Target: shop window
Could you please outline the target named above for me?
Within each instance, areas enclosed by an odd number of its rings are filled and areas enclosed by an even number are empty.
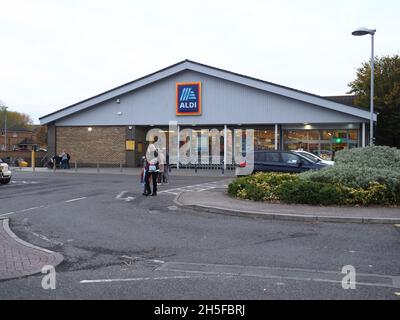
[[[256,130],[258,129],[254,130],[254,149],[257,150],[274,150],[275,148],[275,134],[274,130]]]
[[[349,135],[349,140],[359,141],[358,140],[358,130],[350,130],[348,131]]]
[[[311,131],[307,131],[308,136],[308,140],[320,140],[320,132],[317,130],[309,130]]]

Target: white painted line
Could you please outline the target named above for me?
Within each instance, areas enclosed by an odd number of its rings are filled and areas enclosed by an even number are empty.
[[[32,207],[30,208],[25,209],[18,211],[20,212],[24,212],[29,211],[40,208],[38,207]]]
[[[115,199],[119,200],[123,200],[127,202],[129,202],[135,199],[135,197],[127,196],[129,197],[123,198],[123,196],[127,193],[129,192],[127,191],[123,191],[121,192],[117,195]]]
[[[164,264],[165,262],[166,261],[158,260],[154,259],[156,260],[149,260],[155,263],[157,263]]]
[[[211,189],[222,188],[226,188],[227,186],[226,182],[218,181],[215,181],[211,182],[207,182],[199,184],[192,185],[175,188],[160,191],[159,193],[167,193],[177,195],[177,192],[201,192],[206,191]]]
[[[116,197],[116,199],[121,199],[124,194],[128,192],[129,191],[123,191],[119,193]]]
[[[16,212],[9,212],[7,213],[1,214],[0,217],[1,217],[13,214]]]
[[[82,198],[77,198],[64,201],[66,203],[74,202],[77,201],[82,200],[88,198],[86,197],[80,197]]]
[[[173,276],[171,277],[145,277],[137,278],[117,279],[108,279],[88,280],[82,280],[79,282],[83,284],[92,283],[103,283],[120,282],[139,281],[160,280],[168,280],[183,279],[198,278],[203,276]]]
[[[41,239],[50,243],[52,243],[56,245],[61,245],[61,246],[65,245],[63,243],[56,240],[52,240],[45,236],[41,234],[31,231],[29,228],[25,228],[27,231],[31,233],[35,236]]]

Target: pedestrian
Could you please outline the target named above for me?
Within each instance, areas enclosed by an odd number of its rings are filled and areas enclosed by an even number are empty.
[[[63,150],[61,155],[59,156],[61,160],[61,169],[66,169],[67,167],[67,163],[68,159],[67,152],[66,154],[65,150]]]
[[[165,151],[165,154],[163,167],[162,182],[164,184],[168,184],[169,176],[169,155],[168,151]]]
[[[67,169],[70,169],[70,160],[71,158],[69,153],[66,153],[67,157],[66,164]]]
[[[151,196],[157,196],[157,183],[159,171],[159,153],[155,145],[159,138],[156,135],[153,142],[149,144],[146,153],[146,166],[144,171],[145,181],[145,190],[143,195],[147,196],[151,194]],[[150,183],[150,178],[152,181],[153,190],[151,192]]]
[[[157,178],[157,183],[159,186],[162,182],[164,176],[165,166],[165,159],[163,151],[160,151],[158,157],[159,155],[159,173]]]

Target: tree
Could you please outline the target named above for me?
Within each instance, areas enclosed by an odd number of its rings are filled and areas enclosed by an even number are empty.
[[[43,147],[47,147],[48,143],[47,142],[47,126],[38,126],[35,130],[35,141],[39,146]]]
[[[33,123],[32,118],[28,115],[27,114],[14,111],[9,111],[11,110],[7,109],[7,128],[10,130],[15,130],[30,129],[30,125],[34,124]],[[4,109],[2,104],[0,107],[0,129],[2,130],[4,127],[5,114]]]
[[[374,111],[378,113],[378,118],[375,136],[376,138],[376,144],[400,148],[400,55],[394,55],[375,58],[375,68],[374,75],[375,79],[374,106]],[[364,62],[361,67],[357,70],[357,75],[355,80],[349,84],[352,93],[357,96],[355,103],[359,106],[369,110],[370,106],[370,80],[371,70],[369,62]]]

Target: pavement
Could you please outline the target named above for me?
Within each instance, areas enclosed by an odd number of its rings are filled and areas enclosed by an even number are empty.
[[[119,175],[140,175],[141,172],[141,168],[134,168],[106,167],[93,168],[89,167],[82,167],[74,168],[73,166],[69,169],[60,169],[54,170],[43,167],[38,167],[33,170],[31,167],[17,167],[11,168],[13,172],[47,173],[52,174],[96,174]],[[169,174],[172,176],[214,177],[235,177],[235,170],[225,170],[224,172],[220,169],[199,169],[197,170],[188,168],[180,169],[172,168]]]
[[[13,233],[20,239],[33,245],[62,255],[64,259],[56,268],[56,288],[47,290],[42,287],[43,274],[38,273],[22,277],[0,280],[0,299],[167,299],[210,300],[229,299],[233,300],[300,299],[373,299],[398,300],[400,289],[399,260],[400,226],[389,224],[333,223],[327,222],[289,221],[274,219],[262,219],[239,215],[224,215],[177,205],[173,200],[184,192],[196,198],[206,193],[217,193],[225,188],[229,180],[226,176],[172,175],[169,184],[159,186],[158,197],[142,197],[143,188],[138,176],[118,174],[59,173],[15,171],[12,183],[0,186],[0,217],[7,218]],[[342,284],[344,266],[352,266],[357,273],[356,289],[344,290]]]
[[[258,202],[247,200],[237,199],[230,197],[224,189],[216,191],[206,191],[198,194],[194,197],[191,193],[183,192],[176,196],[175,202],[179,205],[202,211],[234,215],[280,220],[287,220],[313,222],[332,222],[357,223],[400,224],[400,207],[358,207],[324,206],[290,205],[285,204]]]
[[[0,218],[0,280],[19,278],[41,272],[43,267],[49,265],[55,267],[63,261],[63,257],[61,254],[29,244],[16,236],[9,227],[9,218]]]

